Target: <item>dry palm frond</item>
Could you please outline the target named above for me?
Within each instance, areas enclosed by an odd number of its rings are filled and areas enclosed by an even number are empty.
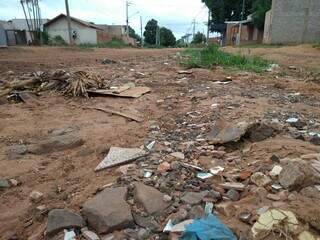
[[[74,96],[72,97],[81,96],[88,97],[87,90],[87,89],[92,88],[97,88],[99,85],[97,80],[93,77],[85,72],[81,71],[79,71],[72,74],[71,75],[69,81],[68,79],[68,84],[63,92],[64,94]]]

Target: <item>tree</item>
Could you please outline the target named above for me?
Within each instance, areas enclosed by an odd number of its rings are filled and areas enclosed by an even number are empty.
[[[266,12],[271,9],[272,1],[273,0],[257,0],[253,3],[251,11],[253,14],[253,20],[256,27],[260,29],[264,29],[265,17]]]
[[[237,21],[241,20],[242,4],[244,0],[202,0],[212,12],[212,18],[210,21],[210,27],[213,31],[213,25],[216,24],[223,23],[226,21]],[[263,29],[264,25],[265,17],[265,13],[271,8],[271,4],[272,0],[245,0],[245,10],[243,15],[243,19],[246,19],[249,14],[253,14],[253,19],[254,23],[258,28]]]
[[[156,20],[152,19],[150,20],[149,20],[145,27],[144,36],[146,44],[147,43],[151,45],[155,45],[156,43],[156,34],[158,26],[158,22]]]
[[[137,34],[136,33],[134,29],[129,26],[129,36],[132,38],[137,39],[135,40],[140,41],[141,39],[141,37]]]
[[[171,30],[164,27],[161,27],[160,30],[160,41],[161,45],[166,47],[173,46],[176,44],[176,39],[174,35]]]
[[[206,37],[203,33],[199,32],[197,32],[194,37],[194,38],[191,43],[194,44],[200,44],[206,42]]]

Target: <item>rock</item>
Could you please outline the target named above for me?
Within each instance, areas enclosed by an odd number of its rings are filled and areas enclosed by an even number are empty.
[[[0,189],[10,188],[10,182],[6,179],[0,178]]]
[[[269,174],[271,177],[275,177],[279,176],[279,175],[281,172],[283,168],[281,166],[277,165],[275,166],[274,166],[272,170],[271,170]]]
[[[123,175],[128,175],[126,174],[130,171],[133,171],[137,169],[137,165],[135,164],[126,164],[128,165],[121,166],[117,169],[116,170],[117,173],[121,173]]]
[[[30,199],[31,201],[36,203],[40,202],[43,198],[43,193],[42,193],[38,191],[32,191],[30,194]]]
[[[300,233],[298,237],[298,240],[316,240],[316,239],[311,233],[307,231],[304,231]]]
[[[314,186],[308,186],[310,187],[303,188],[300,192],[300,194],[306,197],[318,199],[320,199],[320,192],[318,188]]]
[[[250,179],[251,179],[252,182],[259,187],[264,187],[270,184],[273,181],[270,178],[261,172],[257,172],[253,174]]]
[[[239,192],[233,189],[230,189],[226,194],[226,195],[230,200],[234,201],[238,201],[240,198],[240,194],[238,193]]]
[[[239,178],[244,181],[245,180],[246,180],[251,177],[251,175],[254,173],[250,170],[245,170],[241,172]]]
[[[243,191],[245,189],[245,185],[241,183],[233,182],[227,182],[225,183],[219,184],[219,186],[225,189],[232,189],[240,191]]]
[[[244,212],[240,213],[239,217],[240,221],[244,222],[245,223],[250,223],[250,222],[252,215],[250,212]]]
[[[279,163],[280,161],[280,159],[277,155],[273,154],[270,159],[272,159],[270,160],[276,163]]]
[[[196,205],[192,207],[188,214],[188,218],[191,219],[196,219],[201,218],[205,216],[205,212],[202,206],[200,205]]]
[[[27,153],[28,149],[26,145],[22,144],[16,144],[14,145],[9,147],[8,151],[7,152],[9,161],[10,160],[20,159],[21,157]]]
[[[124,228],[129,227],[133,225],[133,219],[130,208],[125,200],[127,193],[127,187],[119,187],[117,188],[108,188],[104,190],[93,198],[85,202],[82,210],[82,214],[92,228],[96,230],[98,234],[105,233],[113,232],[115,230],[120,230]]]
[[[187,218],[188,214],[188,213],[185,209],[181,208],[178,211],[178,212],[172,214],[168,217],[168,221],[170,218],[171,220],[174,225],[179,223],[183,221]]]
[[[231,217],[232,216],[236,213],[236,209],[235,208],[232,204],[232,202],[223,202],[215,205],[215,209],[221,214],[227,217]]]
[[[61,151],[63,150],[75,148],[84,144],[84,140],[78,136],[76,135],[70,134],[68,135],[56,136],[50,137],[41,141],[37,142],[39,143],[34,143],[28,146],[28,152],[34,154],[45,154],[56,151]]]
[[[163,200],[166,202],[170,202],[172,199],[172,197],[166,194],[166,195],[163,196]]]
[[[133,213],[133,217],[136,224],[141,227],[147,229],[151,230],[153,232],[158,232],[162,231],[162,229],[160,225],[150,216],[146,217],[140,215],[136,213]]]
[[[86,229],[82,230],[81,229],[82,236],[87,240],[100,240],[99,236],[95,233]]]
[[[135,187],[133,193],[135,201],[138,205],[142,206],[142,207],[148,214],[152,214],[160,212],[166,209],[169,205],[168,203],[164,201],[164,194],[152,187],[146,185],[140,182],[133,183]]]
[[[218,120],[216,124],[213,127],[211,131],[207,136],[207,138],[210,142],[212,144],[224,144],[230,142],[235,142],[239,140],[246,133],[248,126],[249,125],[245,122],[240,122],[236,124],[232,125],[230,124],[226,124],[225,121],[219,120]]]
[[[164,162],[160,164],[157,169],[158,172],[163,173],[169,171],[171,169],[171,165],[167,162]]]
[[[9,182],[10,182],[11,186],[18,186],[19,185],[19,182],[16,179],[9,179]],[[1,186],[0,187],[1,188]],[[1,185],[1,184],[0,184]]]
[[[320,135],[318,134],[313,135],[310,139],[310,143],[314,144],[315,145],[320,145]]]
[[[202,199],[208,195],[209,191],[205,191],[201,192],[187,192],[181,197],[181,201],[183,201],[185,203],[192,205],[198,204],[202,202]]]
[[[265,197],[267,197],[267,199],[269,199],[273,201],[280,201],[281,200],[280,196],[279,196],[276,194],[269,194]]]
[[[74,213],[67,209],[54,209],[49,212],[48,216],[48,220],[46,230],[46,235],[50,236],[55,234],[64,229],[73,228],[81,228],[85,226],[85,222],[83,218],[79,215]]]
[[[184,160],[185,159],[185,155],[183,153],[179,152],[174,152],[170,154],[171,156],[177,159]]]
[[[309,164],[308,164],[301,160],[302,161],[289,161],[287,165],[283,167],[283,169],[280,174],[279,177],[279,183],[286,189],[287,189],[291,190],[308,186],[314,183],[315,182],[314,175],[313,171],[310,168]]]

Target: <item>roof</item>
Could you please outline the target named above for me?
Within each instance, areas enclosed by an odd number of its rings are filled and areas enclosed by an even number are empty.
[[[104,30],[102,29],[96,25],[93,24],[82,20],[77,18],[71,17],[70,17],[72,21],[76,22],[82,25],[87,27],[92,28],[99,30]],[[57,16],[46,23],[43,25],[46,27],[51,24],[57,21],[62,18],[66,18],[68,17],[64,14],[61,14]]]
[[[15,29],[24,30],[29,30],[28,25],[26,19],[13,19],[9,21],[12,22],[13,25]],[[48,19],[40,19],[41,23],[41,25],[43,25],[50,20]],[[30,19],[28,19],[29,24],[31,24]],[[35,19],[31,19],[32,23],[34,20]]]

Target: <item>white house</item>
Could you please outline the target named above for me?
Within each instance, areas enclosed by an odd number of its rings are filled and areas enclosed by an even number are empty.
[[[71,18],[71,22],[72,36],[75,43],[76,44],[88,43],[93,44],[97,44],[99,39],[103,34],[103,30],[97,26],[91,23],[72,17]],[[65,42],[69,43],[69,37],[68,28],[67,15],[61,14],[47,22],[44,26],[50,37],[61,36],[65,41]]]

